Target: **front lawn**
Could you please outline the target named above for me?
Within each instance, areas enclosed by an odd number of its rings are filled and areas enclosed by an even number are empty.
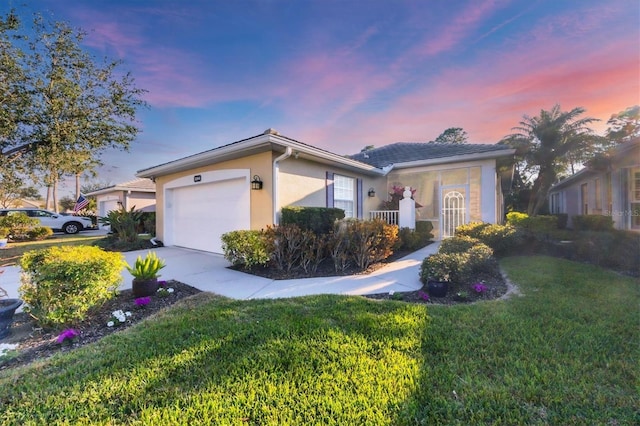
[[[65,355],[23,367],[0,372],[0,421],[4,424],[96,423],[185,424],[464,424],[632,424],[637,421],[638,393],[638,305],[639,281],[591,266],[547,257],[513,257],[500,262],[524,296],[469,305],[444,306],[373,300],[360,297],[318,296],[281,300],[234,301],[204,293],[186,300],[154,318]]]
[[[77,234],[55,234],[42,241],[10,242],[6,248],[0,249],[0,266],[4,266],[16,264],[19,258],[27,251],[39,249],[44,249],[55,246],[78,245],[91,245],[97,241],[105,238],[105,236],[101,236]]]

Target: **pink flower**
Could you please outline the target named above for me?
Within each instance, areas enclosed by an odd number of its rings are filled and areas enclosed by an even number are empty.
[[[58,343],[62,343],[67,340],[72,340],[80,334],[75,330],[73,329],[66,329],[58,336],[57,341]]]
[[[151,300],[150,297],[139,297],[141,298],[136,298],[135,301],[136,306],[145,306],[149,304]]]
[[[486,291],[488,288],[487,286],[481,283],[477,283],[472,286],[474,291],[478,293],[482,293]]]
[[[426,301],[430,300],[430,296],[426,292],[420,291],[418,295],[419,295],[419,297]]]

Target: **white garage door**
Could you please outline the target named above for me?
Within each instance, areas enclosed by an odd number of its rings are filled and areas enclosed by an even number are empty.
[[[222,254],[222,243],[220,238],[222,234],[230,231],[250,228],[250,190],[246,178],[239,178],[176,188],[167,191],[167,233],[165,237],[167,244]]]
[[[115,211],[119,210],[118,200],[116,199],[112,199],[114,200],[110,200],[100,201],[99,212],[100,217],[105,217],[111,211]]]

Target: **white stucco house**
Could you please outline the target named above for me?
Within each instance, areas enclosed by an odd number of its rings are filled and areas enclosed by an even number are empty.
[[[278,223],[280,209],[285,206],[330,207],[343,208],[347,217],[368,218],[379,216],[381,207],[394,186],[415,188],[414,198],[420,207],[416,209],[416,220],[432,221],[437,239],[451,236],[456,225],[473,221],[497,223],[503,220],[503,188],[509,185],[512,169],[514,150],[502,145],[416,143],[396,143],[349,156],[339,155],[282,135],[270,128],[263,133],[187,157],[137,171],[136,176],[156,182],[156,236],[166,244],[221,253],[220,235],[233,230],[258,229]]]
[[[117,210],[122,207],[127,210],[135,207],[135,211],[151,212],[155,211],[156,201],[156,185],[152,180],[144,178],[138,178],[133,180],[113,185],[90,192],[84,195],[91,196],[95,196],[97,201],[98,217],[104,217],[112,210]]]

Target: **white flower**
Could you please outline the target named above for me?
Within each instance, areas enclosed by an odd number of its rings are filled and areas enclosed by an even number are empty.
[[[394,290],[390,290],[389,292],[389,296],[390,294],[391,296],[395,294],[395,291]]]
[[[129,311],[128,311],[124,313],[126,314],[125,315],[128,317],[129,317],[133,314]]]
[[[167,291],[169,293],[173,293],[174,291],[174,289],[172,288],[168,288]]]
[[[113,327],[114,325],[114,321],[109,321],[107,324],[108,327]]]

